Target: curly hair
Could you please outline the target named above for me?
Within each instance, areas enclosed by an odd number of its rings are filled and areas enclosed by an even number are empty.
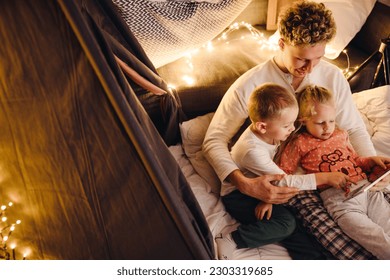
[[[325,7],[324,3],[319,3],[308,1],[300,1],[295,3],[282,12],[279,17],[278,28],[280,35],[288,44],[293,46],[304,45],[313,45],[319,43],[327,43],[332,40],[336,33],[336,25],[331,11]]]

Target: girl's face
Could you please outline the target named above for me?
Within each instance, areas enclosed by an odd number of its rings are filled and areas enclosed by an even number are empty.
[[[291,46],[287,44],[282,40],[278,42],[282,51],[282,56],[283,64],[285,68],[284,71],[287,71],[295,77],[298,78],[302,78],[309,74],[315,66],[319,63],[325,52],[326,43],[320,43],[313,45]]]
[[[269,120],[265,120],[261,122],[256,123],[256,128],[259,133],[257,134],[261,139],[267,143],[272,144],[276,144],[287,139],[288,136],[293,132],[295,128],[294,123],[297,117],[298,113],[298,108],[294,106],[295,107],[290,107],[283,109],[280,116],[276,118]]]
[[[316,138],[324,140],[328,139],[333,133],[335,129],[335,124],[336,112],[334,104],[330,103],[331,104],[320,104],[316,103],[314,107],[316,114],[312,116],[308,119],[303,122],[307,130],[310,134]]]

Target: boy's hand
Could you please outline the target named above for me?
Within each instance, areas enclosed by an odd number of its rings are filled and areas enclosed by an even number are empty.
[[[260,220],[261,220],[265,217],[268,221],[271,217],[272,213],[272,204],[267,203],[263,202],[259,202],[255,209],[255,216]]]
[[[325,184],[335,188],[343,189],[347,192],[348,191],[351,184],[355,184],[355,182],[351,180],[349,176],[341,172],[322,172],[316,174],[316,178],[320,178],[317,182],[317,184],[320,179],[323,185],[324,184]]]

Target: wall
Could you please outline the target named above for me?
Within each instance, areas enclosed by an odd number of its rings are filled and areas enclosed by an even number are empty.
[[[267,16],[268,0],[252,0],[252,1],[244,11],[238,16],[234,22],[239,22],[244,21],[252,25],[264,25],[266,24]]]

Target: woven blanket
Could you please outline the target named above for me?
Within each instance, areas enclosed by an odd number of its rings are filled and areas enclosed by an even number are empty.
[[[244,0],[196,1],[160,1],[138,0],[113,0],[113,2],[118,8],[121,15],[137,39],[156,68],[182,57],[185,53],[200,47],[210,40],[214,38],[233,22],[236,17],[244,10],[251,0]]]

